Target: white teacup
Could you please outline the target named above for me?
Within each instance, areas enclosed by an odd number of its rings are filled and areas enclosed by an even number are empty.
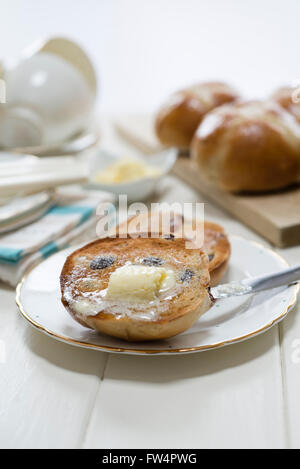
[[[64,141],[88,126],[96,99],[97,87],[95,72],[91,62],[83,50],[76,43],[64,38],[54,38],[35,45],[25,51],[21,60],[3,71],[6,88],[6,104],[0,104],[0,144],[9,147],[16,147],[42,145],[57,143]]]

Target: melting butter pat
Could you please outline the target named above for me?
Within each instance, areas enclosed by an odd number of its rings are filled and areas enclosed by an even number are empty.
[[[88,316],[93,316],[98,314],[99,310],[100,309],[96,307],[98,306],[87,299],[76,299],[72,306],[75,311],[78,315],[79,316],[84,318]]]
[[[158,168],[151,166],[147,164],[143,161],[131,158],[122,158],[116,162],[96,174],[95,179],[94,177],[95,182],[100,182],[109,184],[113,184],[131,181],[147,177],[157,177],[162,173]]]
[[[111,274],[108,285],[107,294],[107,298],[128,301],[134,303],[150,302],[157,298],[158,294],[168,290],[175,285],[175,276],[174,271],[162,267],[158,267],[138,265],[126,265],[117,269]]]

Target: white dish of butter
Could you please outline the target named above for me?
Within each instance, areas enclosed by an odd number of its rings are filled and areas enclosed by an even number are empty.
[[[162,171],[158,168],[153,166],[142,160],[130,157],[125,157],[119,159],[104,169],[99,171],[93,177],[93,181],[106,184],[117,184],[130,182],[138,180],[144,178],[156,178],[162,176]]]
[[[146,199],[155,189],[161,178],[169,172],[173,166],[177,157],[177,153],[176,149],[168,149],[159,153],[145,157],[139,156],[117,155],[104,151],[100,151],[94,158],[91,167],[91,175],[88,187],[93,189],[97,189],[111,192],[117,195],[122,194],[126,194],[131,201],[138,201]]]
[[[83,327],[72,318],[61,303],[60,296],[59,276],[66,258],[75,248],[71,247],[48,258],[29,272],[17,288],[17,303],[22,314],[30,323],[41,331],[61,341],[81,347],[112,352],[144,355],[153,354],[161,355],[187,353],[212,349],[253,337],[267,330],[286,316],[295,303],[298,289],[298,285],[282,287],[243,297],[234,297],[219,301],[202,316],[198,320],[191,328],[179,335],[162,341],[135,343],[120,340]],[[229,269],[224,282],[239,280],[248,276],[256,276],[286,268],[286,262],[274,252],[258,244],[233,236],[230,240],[232,251]],[[163,294],[169,295],[173,288],[172,272],[168,272],[168,268],[161,270],[156,267],[155,276],[151,269],[144,270],[140,284],[136,284],[140,266],[123,266],[115,275],[107,289],[112,298],[125,285],[129,301],[137,301]],[[82,305],[84,315],[84,305]]]

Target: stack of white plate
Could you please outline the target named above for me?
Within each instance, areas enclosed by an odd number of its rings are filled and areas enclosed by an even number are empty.
[[[33,155],[16,154],[8,152],[0,152],[0,234],[5,232],[10,231],[32,222],[43,215],[50,207],[54,203],[55,191],[55,187],[68,184],[75,184],[87,182],[89,177],[89,169],[87,163],[71,157],[46,157],[41,159]]]
[[[0,234],[9,231],[19,228],[27,224],[32,222],[42,216],[50,207],[54,201],[54,191],[46,191],[40,193],[26,196],[13,198],[0,206]]]
[[[89,180],[89,167],[88,162],[76,157],[69,156],[61,157],[60,156],[39,158],[33,155],[29,155],[0,152],[0,202],[8,198],[18,196],[23,196],[51,189],[55,187],[63,185],[84,183]]]

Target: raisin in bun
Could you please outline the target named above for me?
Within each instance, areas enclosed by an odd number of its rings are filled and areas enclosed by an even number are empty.
[[[209,261],[210,286],[214,286],[221,280],[227,269],[231,251],[230,243],[223,227],[213,222],[204,221],[204,241],[203,248],[208,255]],[[157,212],[153,211],[140,214],[132,217],[128,220],[117,227],[117,236],[121,233],[125,234],[129,233],[130,235],[138,233],[136,227],[139,226],[139,230],[150,232],[151,222],[151,218],[157,217]],[[176,213],[170,214],[170,232],[176,237],[182,237],[184,234],[188,239],[192,240],[195,235],[196,224],[194,220],[185,220],[183,215]],[[160,216],[158,233],[162,235],[162,219]],[[196,229],[202,230],[202,222]]]
[[[214,82],[207,82],[198,84],[182,90],[172,95],[162,106],[157,115],[155,122],[155,128],[157,136],[162,144],[177,147],[184,150],[188,149],[194,134],[199,124],[202,120],[206,113],[218,106],[236,100],[238,96],[234,89],[224,83]]]
[[[252,101],[222,106],[210,112],[203,120],[199,126],[193,140],[191,148],[192,158],[197,161],[202,174],[220,187],[233,192],[247,191],[254,192],[273,190],[283,188],[298,181],[300,164],[300,141],[299,126],[293,116],[274,102],[266,102]]]
[[[172,236],[167,239],[163,238],[151,239],[139,238],[135,239],[107,238],[97,240],[73,252],[67,259],[63,267],[60,279],[63,304],[75,319],[83,325],[112,336],[132,341],[163,339],[179,334],[191,326],[211,305],[209,290],[208,256],[200,249],[186,250],[184,239],[176,239]]]
[[[300,92],[299,87],[292,87],[286,86],[278,89],[272,94],[271,99],[275,101],[279,104],[294,116],[300,125]]]

